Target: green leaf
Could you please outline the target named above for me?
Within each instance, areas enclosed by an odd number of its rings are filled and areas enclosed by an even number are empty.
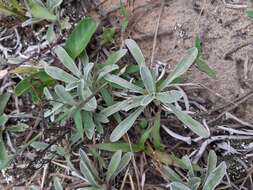
[[[50,26],[49,26],[47,31],[46,36],[47,41],[51,43],[56,39],[56,35],[54,31],[54,26],[52,25]]]
[[[124,88],[132,90],[132,91],[141,93],[145,91],[142,88],[135,85],[120,77],[116,75],[108,74],[104,77],[105,80],[109,82],[114,83]]]
[[[119,165],[121,160],[122,152],[123,151],[119,150],[115,152],[112,157],[107,170],[106,175],[106,181],[109,182],[114,173],[117,169]]]
[[[78,133],[83,140],[83,138],[84,130],[82,116],[80,111],[76,111],[74,114],[73,118],[75,123],[75,127],[76,127]]]
[[[194,171],[190,158],[189,159],[188,155],[184,155],[186,156],[183,156],[182,161],[186,167],[188,171],[188,175],[191,177],[194,177]]]
[[[57,67],[51,66],[45,66],[45,71],[48,75],[57,80],[58,80],[68,83],[72,83],[76,81],[77,81],[79,80],[75,77],[69,74],[63,70]]]
[[[126,167],[129,163],[133,154],[132,152],[127,152],[122,158],[118,167],[111,178],[112,179],[116,177],[125,167],[126,169]]]
[[[154,96],[152,95],[148,95],[144,96],[140,103],[141,103],[141,106],[145,107],[149,104],[154,100]],[[141,97],[140,95],[139,97]]]
[[[121,49],[117,51],[112,53],[112,54],[109,55],[105,63],[105,65],[111,65],[115,64],[123,57],[124,57],[127,52],[127,49]]]
[[[100,143],[102,144],[97,144],[92,146],[101,150],[115,152],[118,150],[122,150],[124,152],[131,152],[131,150],[134,152],[139,152],[143,150],[140,146],[135,144],[131,144],[131,147],[130,144],[126,143]]]
[[[8,154],[7,153],[7,149],[6,151],[5,145],[3,139],[3,132],[4,131],[0,130],[0,168],[1,170],[6,168],[9,164],[10,159],[9,158]]]
[[[161,148],[161,144],[160,129],[160,121],[161,113],[160,111],[156,113],[155,117],[154,126],[151,132],[151,136],[153,140],[154,145],[156,149],[160,149]]]
[[[138,67],[145,65],[145,60],[143,55],[139,47],[135,41],[131,39],[126,39],[128,40],[125,40],[126,45],[134,58],[138,64],[140,66]]]
[[[9,118],[6,114],[2,114],[1,116],[0,114],[0,127],[4,126],[9,119]]]
[[[94,111],[97,107],[97,101],[95,96],[89,100],[82,108],[83,110],[88,111]],[[93,94],[91,90],[87,87],[86,86],[85,88],[83,83],[79,88],[80,88],[80,96],[82,101],[84,101]]]
[[[55,91],[57,95],[61,100],[63,102],[70,105],[77,105],[77,104],[69,92],[68,93],[62,85],[56,85],[55,87]]]
[[[53,181],[54,187],[55,190],[63,190],[63,188],[61,184],[60,179],[57,177],[53,177]]]
[[[114,27],[110,28],[108,28],[104,30],[101,36],[101,45],[104,45],[105,44],[113,41],[113,37],[114,37],[116,31]]]
[[[156,94],[156,99],[160,101],[165,104],[172,103],[179,101],[182,97],[183,96],[181,92],[177,90],[170,90],[172,91],[161,92]]]
[[[253,18],[253,10],[251,9],[249,9],[246,11],[246,15],[251,18]]]
[[[183,182],[183,181],[179,175],[173,170],[169,167],[167,166],[162,166],[161,171],[165,178],[172,182]]]
[[[97,24],[95,20],[89,17],[86,17],[78,23],[78,24],[72,32],[67,40],[65,44],[65,49],[72,58],[74,59],[80,55],[84,50],[88,44],[90,42],[91,38],[95,32],[97,27]]]
[[[216,71],[215,71],[209,67],[203,59],[202,48],[201,41],[199,36],[197,33],[195,40],[195,46],[198,50],[198,55],[195,62],[196,62],[197,68],[201,71],[205,73],[209,76],[213,78],[217,77],[216,76]]]
[[[47,6],[48,8],[51,12],[55,9],[60,6],[63,1],[64,0],[47,0]]]
[[[117,126],[113,131],[110,136],[110,141],[114,142],[117,141],[131,128],[135,121],[143,111],[144,109],[145,108],[141,107],[137,109],[132,113]]]
[[[214,190],[217,185],[219,185],[222,179],[226,173],[226,167],[227,169],[225,162],[222,162],[216,169],[212,171],[205,182],[204,187],[203,185],[203,190]]]
[[[108,65],[104,67],[101,69],[100,68],[99,74],[97,80],[99,80],[111,72],[118,69],[119,67],[120,66],[113,64],[115,65]]]
[[[150,129],[144,130],[146,131],[142,134],[138,144],[142,147],[144,148],[142,149],[144,149],[146,141],[147,141],[149,137],[152,130],[152,128],[148,128]]]
[[[87,164],[81,159],[80,162],[80,169],[82,174],[89,183],[94,186],[98,186],[98,182],[97,182],[95,177],[92,173],[92,172]]]
[[[98,175],[98,173],[94,165],[90,160],[85,152],[81,149],[79,150],[80,158],[87,166],[92,173],[92,174],[95,178],[95,179],[99,180]]]
[[[122,1],[123,0],[120,0],[120,11],[121,15],[125,18],[124,19],[121,25],[121,33],[125,32],[125,31],[127,27],[129,22],[129,18],[127,10],[125,6]]]
[[[216,151],[210,150],[208,157],[207,168],[207,176],[216,168],[217,162],[217,156],[215,152]]]
[[[49,145],[50,144],[40,141],[35,141],[31,143],[30,146],[38,151],[40,151],[46,149]]]
[[[178,109],[174,106],[171,104],[167,104],[167,105],[177,117],[180,121],[184,123],[185,125],[195,133],[201,137],[206,138],[210,136],[210,134],[208,130],[200,123],[192,118],[192,117]]]
[[[159,90],[160,91],[167,87],[172,82],[177,78],[179,77],[186,72],[189,68],[194,62],[197,57],[198,53],[198,49],[194,47],[188,50],[188,54],[184,57],[183,58],[177,65],[175,69],[169,75],[160,85],[158,88]]]
[[[1,94],[0,97],[0,114],[1,116],[4,112],[6,106],[10,98],[10,94],[8,93],[3,93],[5,94]]]
[[[24,123],[19,123],[16,125],[12,125],[7,127],[6,130],[10,131],[8,132],[16,133],[23,132],[30,128],[30,126]]]
[[[55,80],[48,75],[45,71],[42,70],[35,73],[21,81],[16,85],[15,90],[16,95],[19,96],[23,95],[24,93],[31,92],[33,100],[35,103],[41,99],[43,95],[43,91],[44,87],[49,87],[54,85],[55,84]]]
[[[170,184],[171,190],[191,190],[191,189],[182,183],[178,182],[174,182]]]
[[[57,19],[57,17],[44,7],[43,7],[37,3],[36,3],[31,0],[29,2],[29,4],[31,13],[33,17],[40,19],[44,19],[50,21],[56,21]]]
[[[145,66],[141,66],[140,69],[140,74],[144,85],[149,94],[153,95],[156,91],[156,88],[154,79],[151,73],[151,72],[148,67],[144,65]]]
[[[198,190],[201,183],[201,178],[197,177],[192,177],[188,179],[187,186],[188,186],[192,189],[190,190]]]
[[[71,58],[65,50],[65,49],[60,46],[59,46],[55,48],[54,51],[56,54],[58,58],[69,71],[74,75],[78,77],[82,76],[81,75],[81,72],[80,72],[72,58]]]
[[[86,135],[88,139],[92,139],[93,136],[95,132],[95,126],[92,115],[92,112],[84,111],[82,111],[83,125],[84,130]]]

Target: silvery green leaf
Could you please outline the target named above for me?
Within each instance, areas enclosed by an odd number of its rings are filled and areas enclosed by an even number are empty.
[[[52,95],[47,87],[46,86],[43,90],[43,92],[47,100],[53,100],[53,96]]]
[[[76,81],[71,83],[66,84],[66,88],[65,86],[66,91],[70,91],[78,87],[78,86],[82,80],[82,78],[80,81]]]
[[[129,163],[133,155],[133,153],[131,152],[126,152],[128,153],[124,154],[117,169],[114,173],[112,177],[110,178],[112,179],[116,177],[122,170],[124,170]]]
[[[180,176],[173,170],[169,167],[167,166],[162,166],[161,171],[165,178],[169,180],[169,181],[176,182],[183,182]]]
[[[81,75],[81,74],[74,61],[68,54],[65,50],[65,49],[60,46],[57,46],[54,50],[54,51],[56,54],[58,58],[69,71],[74,75],[78,77],[82,76]]]
[[[101,111],[101,113],[108,117],[121,110],[126,106],[127,106],[128,102],[127,101],[129,100],[125,100],[121,102],[118,102],[114,104],[113,105],[106,108]]]
[[[79,58],[82,64],[85,65],[89,63],[89,57],[86,50],[84,50],[82,54],[81,54]]]
[[[201,183],[201,178],[197,177],[191,177],[188,179],[187,186],[188,186],[192,189],[190,190],[198,190]]]
[[[61,184],[60,179],[57,177],[53,177],[53,181],[54,187],[55,190],[63,190],[63,188]]]
[[[47,0],[47,5],[48,9],[52,12],[55,8],[59,7],[63,1],[64,0]]]
[[[98,186],[98,184],[94,176],[93,176],[92,172],[86,163],[82,160],[80,160],[80,169],[82,174],[89,184],[94,186]]]
[[[192,164],[190,158],[189,159],[188,155],[184,155],[186,156],[183,156],[182,161],[184,165],[185,165],[188,170],[188,173],[190,177],[194,177],[194,172]]]
[[[35,141],[33,142],[29,145],[38,151],[40,151],[46,149],[49,145],[50,144],[43,142]]]
[[[51,43],[52,42],[56,39],[56,35],[54,31],[54,26],[52,25],[51,24],[48,28],[46,35],[46,37],[47,41]]]
[[[139,47],[135,41],[131,39],[126,39],[128,40],[125,40],[126,45],[134,58],[138,64],[140,66],[141,66],[145,65],[145,60],[143,55]]]
[[[83,123],[82,116],[80,111],[76,111],[74,114],[73,118],[75,123],[75,128],[76,126],[77,131],[82,139],[83,139],[84,129]]]
[[[4,114],[3,114],[1,115],[0,116],[0,127],[5,125],[9,118],[8,115]]]
[[[119,150],[115,152],[112,157],[107,170],[106,177],[106,181],[109,182],[114,173],[117,169],[119,165],[121,160],[122,152],[123,151]]]
[[[112,53],[107,59],[105,63],[105,65],[112,65],[117,63],[127,52],[127,50],[125,49],[121,49],[117,51]]]
[[[88,63],[84,65],[83,70],[83,75],[85,80],[88,80],[90,78],[92,69],[93,69],[94,65],[94,63]]]
[[[144,109],[145,108],[141,107],[137,109],[133,112],[125,119],[115,128],[111,134],[110,139],[110,141],[114,142],[119,140],[133,125],[135,121],[143,111]]]
[[[10,98],[10,94],[8,93],[4,93],[0,95],[0,114],[1,116],[4,112],[6,106]]]
[[[203,190],[213,190],[215,189],[217,185],[219,185],[222,179],[226,173],[226,167],[227,169],[225,162],[222,162],[218,167],[211,172],[207,178],[203,187]]]
[[[151,103],[154,99],[154,96],[152,95],[147,95],[144,97],[143,98],[140,103],[142,107],[143,105],[144,107]]]
[[[209,151],[207,166],[207,175],[208,175],[216,168],[217,162],[217,157],[216,153],[212,150]]]
[[[84,163],[85,163],[92,173],[95,178],[98,179],[98,173],[94,165],[90,160],[85,152],[81,149],[79,150],[80,158]]]
[[[94,119],[95,117],[97,121],[103,123],[108,123],[109,121],[106,115],[101,113],[102,112],[98,113],[94,113]]]
[[[180,110],[171,104],[167,104],[167,105],[177,117],[181,122],[182,122],[190,129],[195,133],[201,137],[206,138],[210,136],[210,134],[208,130],[200,123],[192,118],[192,117],[185,113]]]
[[[186,72],[189,68],[194,62],[197,57],[198,53],[198,49],[194,47],[194,48],[189,49],[188,54],[178,63],[176,67],[162,83],[158,88],[160,91],[167,87],[174,80],[179,77]]]
[[[170,184],[171,190],[191,190],[191,189],[182,183],[178,182],[174,182]]]
[[[102,68],[99,72],[99,74],[97,80],[99,80],[105,76],[106,75],[113,71],[118,69],[119,67],[120,66],[113,64],[115,65],[108,65]]]
[[[71,96],[69,92],[68,93],[62,85],[56,85],[55,87],[55,91],[57,95],[61,100],[61,101],[66,103],[70,105],[76,105],[76,103],[72,96]]]
[[[160,101],[165,104],[172,103],[179,101],[182,97],[183,96],[181,92],[177,90],[170,90],[172,91],[161,92],[156,94],[156,99]]]
[[[48,75],[57,80],[58,80],[68,83],[74,83],[72,82],[77,81],[79,80],[75,77],[69,74],[63,70],[59,68],[52,66],[45,66],[45,71]]]
[[[155,81],[151,73],[151,72],[147,66],[144,65],[140,67],[140,74],[144,85],[149,94],[153,95],[156,91]]]
[[[135,85],[122,78],[116,75],[108,74],[103,78],[108,81],[116,84],[124,88],[129,89],[135,92],[143,93],[145,91],[142,88]]]
[[[53,21],[57,20],[57,17],[43,6],[40,4],[36,2],[36,3],[32,1],[30,1],[28,2],[30,9],[29,11],[31,12],[32,16],[38,19],[43,19],[51,21]]]
[[[142,101],[144,105],[144,103],[147,103],[147,101],[144,101],[144,102],[143,101],[143,99],[147,96],[142,95],[144,96],[134,96],[127,99],[127,104],[121,109],[124,111],[128,111],[134,108],[141,106],[142,103]]]
[[[52,109],[50,110],[46,110],[48,111],[44,112],[44,117],[48,117],[53,114],[57,111],[61,109],[64,105],[65,104],[59,103],[58,102],[54,104]]]
[[[84,82],[81,81],[78,87],[78,90],[80,94],[78,95],[80,96],[82,101],[85,101],[88,97],[92,95],[92,94],[91,90],[87,87],[83,86],[85,85]],[[82,108],[83,110],[88,111],[92,111],[96,109],[97,107],[97,101],[95,97],[91,98]]]
[[[88,139],[92,139],[93,136],[95,132],[95,126],[92,115],[92,112],[84,111],[82,111],[83,127],[86,135]]]

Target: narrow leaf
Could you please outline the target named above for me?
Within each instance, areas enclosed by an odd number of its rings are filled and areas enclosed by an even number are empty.
[[[203,190],[214,190],[220,183],[226,172],[226,167],[227,169],[225,162],[222,162],[216,169],[212,171],[210,175],[208,177],[203,187]]]
[[[172,91],[161,92],[156,94],[156,99],[160,101],[165,104],[172,103],[179,101],[183,96],[181,92],[177,90],[170,90]]]
[[[37,3],[34,2],[30,0],[29,3],[30,8],[32,16],[36,18],[43,19],[51,21],[53,21],[57,20],[57,17],[49,11],[44,7],[43,7]]]
[[[45,66],[45,71],[48,75],[57,80],[58,80],[68,83],[74,83],[72,82],[77,81],[79,80],[75,77],[69,74],[63,70],[59,68],[52,66]]]
[[[114,153],[109,164],[106,175],[106,181],[109,182],[111,177],[112,177],[114,173],[117,169],[119,165],[121,160],[122,152],[123,151],[119,150],[118,151]]]
[[[55,91],[57,95],[61,100],[62,101],[68,104],[72,105],[76,105],[76,103],[72,96],[71,96],[69,92],[68,93],[62,85],[56,85],[55,87]]]
[[[83,140],[84,129],[83,125],[82,116],[80,111],[76,111],[78,112],[75,112],[74,116],[73,116],[75,124],[75,126],[77,130],[78,133]]]
[[[198,53],[198,49],[194,47],[189,50],[187,55],[179,62],[174,70],[169,75],[161,84],[158,89],[161,90],[162,90],[168,86],[174,80],[179,77],[186,72],[189,68],[194,62],[197,57]]]
[[[173,170],[169,167],[167,166],[163,166],[161,169],[161,171],[165,178],[172,182],[183,182],[180,176]]]
[[[145,60],[143,55],[139,47],[135,41],[131,39],[126,39],[128,40],[125,40],[126,45],[134,58],[138,64],[140,66],[141,66],[145,65]]]
[[[56,54],[58,58],[69,71],[74,75],[78,77],[82,76],[81,75],[81,74],[74,61],[73,60],[68,54],[65,50],[65,49],[60,46],[59,46],[55,48],[54,51]]]
[[[171,190],[191,190],[191,189],[182,183],[178,182],[173,182],[172,184],[171,182],[170,188],[171,186]]]
[[[117,51],[112,53],[107,59],[105,63],[105,65],[112,65],[117,63],[127,52],[127,50],[125,49],[121,49]]]
[[[115,152],[118,150],[122,150],[124,152],[131,152],[131,150],[134,152],[140,152],[142,150],[142,146],[141,148],[140,146],[135,144],[131,144],[131,146],[127,143],[100,143],[102,144],[98,144],[94,145],[94,147],[99,149],[101,150]]]
[[[131,128],[135,121],[143,111],[144,109],[145,108],[141,107],[139,108],[132,113],[125,119],[115,128],[111,134],[110,139],[113,142],[117,141]]]
[[[61,184],[60,179],[57,177],[53,177],[53,181],[54,187],[55,190],[63,190],[63,188]]]
[[[132,91],[141,93],[145,91],[142,88],[135,85],[120,77],[116,75],[109,74],[105,76],[104,79],[108,81],[116,84],[124,88],[132,90]]]
[[[3,93],[5,94],[1,94],[0,97],[0,114],[1,116],[4,112],[6,106],[10,98],[10,94],[8,93]]]
[[[144,65],[145,66],[141,66],[140,69],[140,74],[144,85],[149,94],[151,94],[151,95],[155,93],[156,90],[155,83],[154,79],[148,67]]]
[[[210,136],[210,135],[207,129],[200,123],[192,118],[192,117],[185,113],[181,111],[171,104],[167,104],[168,106],[181,122],[182,122],[195,133],[201,137],[206,138]]]
[[[129,163],[133,154],[132,152],[127,152],[122,158],[118,167],[111,178],[112,179],[116,177],[122,170],[124,170]]]

